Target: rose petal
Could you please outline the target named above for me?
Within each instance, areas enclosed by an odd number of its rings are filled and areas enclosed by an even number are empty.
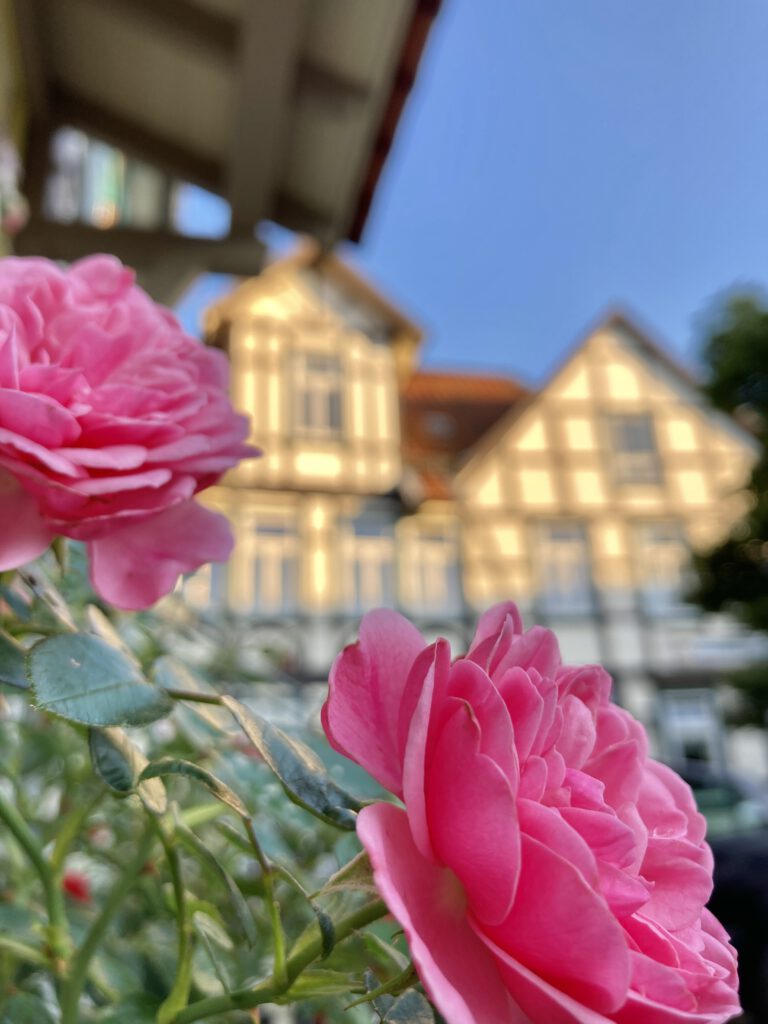
[[[630,977],[630,961],[623,931],[604,900],[576,867],[562,856],[524,832],[521,841],[522,851],[520,876],[514,905],[506,921],[497,928],[483,926],[489,937],[513,959],[588,1007],[602,1013],[609,1013],[621,1006],[625,999]]]
[[[394,612],[383,609],[366,614],[361,623],[359,642],[349,646],[337,657],[331,670],[328,697],[322,712],[324,728],[332,746],[364,767],[386,788],[399,795],[402,791],[402,768],[398,739],[398,719],[402,694],[413,662],[425,645],[423,637],[405,618]]]
[[[88,544],[92,585],[100,595],[118,608],[135,610],[147,607],[172,590],[180,574],[193,571],[207,561],[227,561],[233,542],[228,522],[224,517],[192,502],[185,502],[140,522],[123,527]]]
[[[468,924],[465,913],[465,898],[457,879],[448,871],[423,859],[413,842],[405,812],[391,805],[377,804],[363,808],[358,819],[358,834],[370,857],[377,886],[392,913],[405,931],[412,957],[430,998],[450,1024],[531,1024],[530,1020],[511,999],[487,950]]]
[[[13,476],[0,470],[0,571],[16,568],[36,558],[45,551],[52,541],[54,536],[40,517],[36,500],[22,488]]]
[[[517,886],[520,860],[520,832],[517,821],[515,793],[517,780],[508,778],[492,758],[481,752],[482,740],[481,729],[470,703],[454,697],[449,699],[454,710],[442,728],[435,744],[427,774],[426,810],[430,837],[436,857],[455,872],[465,887],[472,912],[481,920],[496,925],[506,918],[512,906]],[[407,805],[410,819],[412,805]]]

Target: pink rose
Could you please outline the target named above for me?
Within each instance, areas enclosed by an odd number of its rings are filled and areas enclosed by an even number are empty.
[[[704,908],[712,886],[712,856],[704,840],[705,824],[686,785],[672,770],[648,758],[646,737],[640,723],[608,700],[612,681],[600,667],[562,667],[555,635],[537,626],[524,633],[514,604],[493,607],[481,620],[469,654],[452,662],[446,640],[427,647],[419,631],[393,611],[377,611],[363,618],[359,643],[344,649],[332,669],[329,698],[322,712],[325,730],[334,748],[359,763],[406,804],[404,808],[383,802],[362,809],[357,831],[370,856],[377,886],[408,938],[413,960],[427,992],[449,1024],[697,1024],[729,1021],[738,1012],[736,956],[720,923]]]
[[[57,534],[87,542],[93,587],[109,602],[126,609],[144,608],[172,589],[180,573],[192,571],[206,561],[225,561],[233,544],[226,518],[204,509],[192,499],[243,457],[255,453],[243,443],[248,431],[247,419],[234,413],[227,397],[227,364],[223,353],[206,348],[184,333],[174,317],[133,284],[133,273],[109,256],[95,256],[63,269],[44,259],[7,259],[0,262],[0,522],[0,570],[14,568],[39,555]]]

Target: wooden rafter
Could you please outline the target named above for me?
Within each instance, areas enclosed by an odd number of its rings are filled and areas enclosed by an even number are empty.
[[[227,174],[227,197],[232,208],[233,230],[249,232],[262,219],[268,216],[281,167],[285,142],[287,117],[293,94],[295,75],[302,39],[306,9],[304,0],[261,0],[246,6],[240,42],[237,76],[237,95]]]
[[[62,224],[39,217],[33,217],[27,226],[15,239],[15,251],[20,255],[45,255],[51,258],[70,261],[98,251],[110,251],[128,264],[137,267],[149,267],[165,254],[183,254],[189,265],[201,270],[245,276],[256,275],[262,268],[264,252],[263,246],[255,239],[234,239],[229,237],[220,239],[192,238],[161,230],[151,231],[122,227],[106,230],[83,224]]]
[[[39,9],[39,0],[12,0],[14,17],[19,44],[28,100],[31,114],[34,120],[41,121],[47,120],[49,113],[48,95],[42,35],[42,22]]]

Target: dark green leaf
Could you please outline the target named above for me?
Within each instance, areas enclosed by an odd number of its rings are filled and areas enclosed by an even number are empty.
[[[206,769],[189,761],[183,759],[166,758],[150,763],[144,767],[141,773],[141,781],[169,775],[181,775],[203,784],[219,800],[228,806],[242,817],[248,817],[248,810],[238,795],[228,786]]]
[[[348,1005],[347,1009],[365,1002],[370,1001],[381,1015],[389,1011],[388,1008],[394,1005],[394,998],[404,992],[416,983],[418,979],[412,964],[409,961],[401,972],[380,985],[374,985],[376,978],[372,971],[368,970],[365,973],[365,987],[368,994]]]
[[[367,969],[364,974],[365,987],[382,1024],[431,1024],[435,1024],[434,1013],[426,998],[413,988],[396,998],[381,990],[391,987],[397,988],[398,979],[393,979],[388,985],[380,986],[374,973]],[[412,979],[412,967],[408,973]]]
[[[224,695],[221,702],[231,713],[277,777],[292,800],[322,819],[341,828],[353,830],[360,803],[336,784],[328,775],[321,761],[311,749],[283,732],[233,698]]]
[[[383,1018],[385,1024],[434,1024],[435,1020],[432,1009],[424,996],[412,989],[396,999]]]
[[[25,664],[26,650],[4,631],[0,630],[0,682],[21,689],[29,689],[29,682],[27,678]]]
[[[173,704],[164,692],[146,681],[133,661],[100,638],[89,634],[64,634],[39,641],[29,652],[27,658],[27,672],[34,689],[38,706],[70,720],[97,726],[146,724],[168,714]]]
[[[147,807],[155,813],[163,814],[167,805],[165,787],[160,779],[148,778],[145,782],[139,778],[147,763],[147,759],[123,731],[117,728],[96,729],[92,727],[89,731],[89,745],[93,766],[105,783],[117,792],[125,794],[136,790]]]
[[[377,996],[372,996],[371,994],[380,988],[380,983],[374,973],[368,968],[364,973],[364,980],[366,991],[371,995],[371,1003],[378,1015],[380,1020],[383,1020],[389,1010],[395,1002],[394,997],[388,994],[381,994]]]
[[[128,746],[122,742],[116,742],[116,738],[109,735],[111,731],[92,728],[89,731],[89,748],[93,766],[104,782],[112,789],[120,793],[128,793],[134,790],[138,775],[144,766],[140,761],[142,755],[134,745]]]

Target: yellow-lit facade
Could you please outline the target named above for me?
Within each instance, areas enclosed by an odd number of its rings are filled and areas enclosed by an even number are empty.
[[[452,466],[448,493],[426,493],[404,453],[399,395],[416,368],[419,332],[333,258],[322,267],[301,258],[275,265],[210,309],[206,324],[207,337],[230,352],[234,403],[253,417],[252,441],[264,450],[262,458],[245,463],[209,494],[212,503],[232,518],[238,544],[229,566],[209,569],[186,583],[186,599],[200,609],[227,609],[231,619],[247,625],[251,643],[283,644],[287,662],[304,678],[321,678],[337,649],[353,635],[361,612],[380,605],[397,606],[425,628],[463,641],[478,612],[496,600],[514,598],[526,617],[555,627],[568,661],[601,661],[616,675],[618,696],[651,727],[661,752],[670,757],[696,756],[718,763],[733,759],[731,738],[722,730],[717,680],[724,667],[747,658],[751,640],[724,617],[702,617],[683,601],[690,550],[715,542],[744,510],[742,488],[755,456],[754,444],[736,423],[706,406],[693,384],[627,320],[613,316],[592,332],[539,392],[513,404]],[[451,430],[443,412],[434,429]],[[748,742],[736,758],[750,758]]]
[[[397,606],[419,617],[460,628],[464,613],[459,574],[460,543],[458,515],[453,504],[406,509],[400,490],[404,478],[399,401],[401,385],[411,371],[420,337],[420,331],[332,258],[321,272],[301,259],[276,264],[207,311],[206,334],[228,351],[231,363],[231,388],[234,404],[252,417],[251,441],[264,452],[260,458],[244,462],[222,484],[206,493],[208,502],[231,517],[237,544],[228,567],[207,567],[184,585],[186,601],[199,609],[225,609],[235,621],[251,623],[271,646],[286,642],[286,654],[302,676],[323,674],[341,644],[348,641],[362,612],[379,606]]]
[[[702,616],[682,599],[690,580],[690,551],[713,545],[745,510],[743,491],[756,451],[753,441],[734,421],[708,407],[692,382],[625,318],[614,315],[591,333],[531,402],[512,412],[481,442],[457,476],[456,489],[462,516],[464,546],[463,577],[468,603],[477,609],[512,593],[529,620],[550,624],[558,633],[566,658],[575,662],[602,662],[614,674],[619,698],[652,728],[660,751],[670,759],[703,758],[717,764],[744,760],[751,768],[759,738],[729,734],[721,728],[723,698],[716,684],[723,669],[748,660],[756,642],[724,616]]]

